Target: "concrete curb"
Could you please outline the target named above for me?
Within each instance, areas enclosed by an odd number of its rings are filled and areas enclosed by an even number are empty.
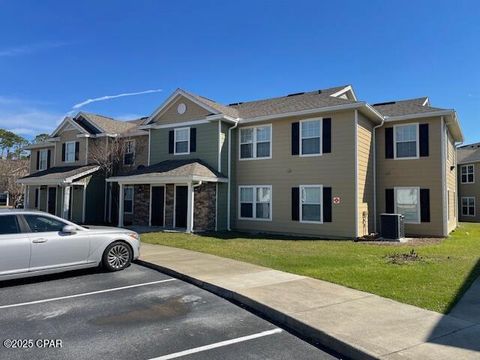
[[[313,344],[319,345],[331,350],[339,355],[344,359],[373,360],[380,359],[364,349],[360,349],[336,338],[331,335],[298,320],[264,304],[230,290],[223,288],[176,271],[159,265],[138,259],[135,262],[139,264],[162,272],[174,277],[192,284],[230,301],[243,305],[246,309],[259,314],[266,319],[290,331],[299,335]]]

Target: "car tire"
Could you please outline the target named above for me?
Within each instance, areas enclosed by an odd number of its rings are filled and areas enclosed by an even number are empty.
[[[102,264],[105,269],[110,272],[123,270],[128,267],[131,263],[133,255],[132,249],[130,247],[127,243],[121,241],[117,241],[108,245],[104,252],[102,259]]]

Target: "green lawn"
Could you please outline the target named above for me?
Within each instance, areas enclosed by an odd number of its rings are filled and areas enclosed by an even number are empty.
[[[255,237],[244,234],[212,234],[208,236],[191,235],[180,233],[150,233],[142,235],[142,241],[198,251],[261,265],[271,268],[324,280],[373,293],[399,301],[443,313],[447,313],[460,296],[480,273],[480,224],[462,223],[456,231],[447,239],[431,244],[374,245],[349,241],[315,240],[298,240],[271,238],[267,236]],[[391,262],[390,255],[408,253],[413,249],[420,256],[422,260],[402,262]]]

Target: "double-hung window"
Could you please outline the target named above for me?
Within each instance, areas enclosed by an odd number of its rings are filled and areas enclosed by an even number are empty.
[[[133,212],[134,191],[134,186],[125,186],[124,189],[124,213],[127,214],[132,214]]]
[[[240,159],[266,159],[271,158],[271,138],[272,128],[270,124],[255,127],[243,128],[240,129]]]
[[[406,125],[398,125],[394,126],[394,131],[395,145],[394,149],[395,153],[395,158],[401,159],[418,158],[419,154],[419,128],[418,124],[408,124]]]
[[[176,155],[189,154],[190,152],[190,128],[176,128],[178,129],[174,129],[174,154]]]
[[[239,218],[242,219],[271,220],[271,207],[272,189],[270,185],[261,185],[259,186],[240,186],[239,189],[240,196],[239,207]]]
[[[470,165],[462,165],[461,168],[461,183],[464,184],[473,184],[475,180],[474,177],[474,165],[472,164]]]
[[[47,169],[48,163],[48,150],[46,149],[41,149],[38,154],[39,158],[39,169],[37,170],[43,170]]]
[[[313,120],[305,120],[300,122],[300,155],[307,156],[321,155],[321,119],[315,119]]]
[[[73,141],[69,142],[66,142],[65,145],[65,162],[75,162],[75,151],[76,143]]]
[[[322,223],[323,215],[322,201],[323,193],[323,187],[320,185],[300,185],[300,221],[307,223]]]
[[[135,148],[135,141],[133,140],[127,140],[125,143],[124,161],[124,165],[130,165],[134,164]]]
[[[463,197],[461,198],[462,210],[462,215],[465,216],[475,216],[475,197]]]
[[[416,187],[409,188],[405,187],[400,188],[395,188],[395,213],[403,214],[405,218],[405,223],[420,223],[420,189]]]

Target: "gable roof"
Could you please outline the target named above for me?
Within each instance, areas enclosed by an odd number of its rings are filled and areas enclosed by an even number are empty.
[[[73,120],[73,118],[66,116],[63,120],[51,134],[50,136],[53,137],[55,137],[58,132],[65,126],[70,125],[75,128],[79,131],[84,134],[89,134],[89,132],[83,127]]]
[[[116,120],[112,118],[106,116],[90,113],[81,112],[74,118],[77,119],[83,117],[87,119],[92,123],[94,127],[100,131],[97,133],[119,134],[135,128],[138,125],[134,122],[130,121],[126,121]]]
[[[59,185],[67,183],[71,183],[81,178],[99,170],[100,167],[97,165],[87,165],[85,166],[70,166],[54,167],[28,175],[17,180],[18,183],[25,184],[31,184],[50,185],[55,184]]]
[[[422,97],[420,98],[409,99],[403,100],[391,101],[373,104],[371,105],[383,115],[387,117],[400,116],[408,115],[412,114],[425,113],[436,111],[449,110],[445,109],[433,107],[430,106],[428,97]]]
[[[457,163],[460,164],[464,164],[469,163],[476,162],[480,161],[480,143],[475,143],[473,144],[465,145],[458,148],[457,151]]]

